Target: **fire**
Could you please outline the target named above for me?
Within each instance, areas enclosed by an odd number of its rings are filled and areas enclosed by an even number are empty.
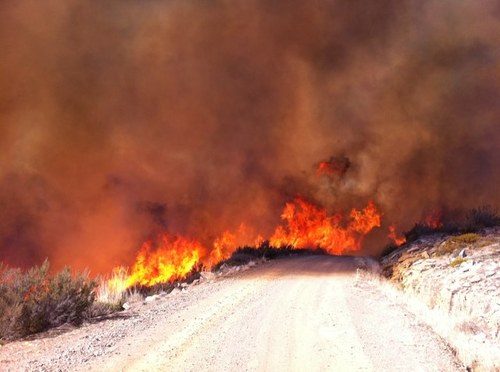
[[[197,240],[162,233],[153,239],[146,241],[140,248],[129,275],[120,267],[114,269],[113,276],[107,283],[107,288],[110,292],[123,290],[135,285],[152,286],[159,283],[164,283],[186,277],[198,263],[208,268],[227,258],[240,246],[249,245],[259,246],[265,241],[264,237],[255,233],[250,227],[242,223],[236,231],[225,231],[214,240],[212,247],[208,249]],[[381,226],[381,214],[372,201],[362,210],[352,209],[346,219],[342,214],[328,214],[326,210],[298,197],[292,202],[286,204],[281,216],[283,223],[276,228],[273,235],[268,239],[271,246],[281,247],[290,246],[298,249],[320,247],[332,254],[339,254],[356,251],[360,249],[364,237],[373,229]]]
[[[443,227],[443,221],[442,223],[443,214],[442,210],[438,209],[435,209],[424,219],[423,224],[428,227],[435,230],[439,229]]]
[[[348,158],[344,157],[332,157],[327,161],[323,161],[318,164],[316,169],[317,175],[325,175],[331,177],[341,177],[345,175],[351,164]]]
[[[210,266],[217,263],[224,259],[229,257],[231,255],[235,248],[236,235],[229,231],[225,231],[221,236],[217,238],[214,242],[212,251],[211,251],[209,260]]]
[[[224,231],[220,237],[216,238],[213,244],[213,247],[210,251],[209,259],[203,263],[207,266],[210,267],[223,260],[229,258],[234,251],[240,246],[260,246],[266,240],[260,235],[256,235],[253,229],[242,222],[236,231],[232,232],[228,230]]]
[[[250,236],[255,236],[252,230],[242,223],[236,232],[226,231],[214,240],[212,249],[208,249],[196,240],[178,236],[172,236],[166,233],[161,233],[154,239],[146,241],[142,246],[137,255],[131,271],[130,275],[124,275],[124,268],[116,267],[113,271],[113,276],[107,283],[107,287],[111,292],[118,291],[137,285],[152,286],[159,283],[164,283],[174,280],[183,278],[192,271],[195,266],[200,263],[204,266],[209,268],[221,261],[228,258],[240,245],[251,244],[260,245],[264,240],[260,235],[250,240]]]
[[[301,198],[296,198],[293,203],[287,203],[281,217],[286,223],[286,227],[278,226],[270,240],[270,244],[277,247],[290,246],[297,248],[311,248],[320,247],[332,254],[341,254],[345,252],[359,250],[364,236],[375,227],[381,227],[381,215],[377,210],[374,203],[370,202],[367,207],[362,210],[352,210],[347,221],[339,214],[328,215],[326,210],[307,202]]]
[[[185,277],[194,267],[200,260],[201,257],[206,256],[206,249],[197,241],[178,236],[174,237],[164,233],[157,237],[156,241],[151,240],[144,243],[140,250],[132,267],[131,273],[126,280],[126,286],[129,287],[137,284],[151,286],[160,283],[164,283],[176,279]]]
[[[398,236],[396,228],[397,227],[393,224],[389,226],[389,236],[388,234],[389,239],[393,240],[396,245],[399,246],[405,243],[406,243],[406,238],[403,236]]]

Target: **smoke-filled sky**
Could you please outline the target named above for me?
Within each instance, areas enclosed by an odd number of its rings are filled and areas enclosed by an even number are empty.
[[[102,271],[118,264],[129,263],[143,239],[159,228],[209,241],[226,229],[234,229],[243,221],[265,236],[278,224],[283,203],[299,193],[333,211],[360,207],[372,199],[383,212],[385,226],[393,222],[404,231],[435,208],[462,209],[488,204],[499,207],[500,161],[500,6],[498,0],[390,0],[368,1],[315,0],[311,1],[235,0],[20,0],[0,2],[0,260],[25,267],[49,257],[56,267],[66,264]],[[349,169],[340,177],[318,177],[315,166],[331,157],[349,159]],[[367,252],[377,252],[381,245],[365,247]]]

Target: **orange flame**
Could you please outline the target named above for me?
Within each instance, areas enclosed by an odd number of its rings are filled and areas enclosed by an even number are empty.
[[[396,228],[397,227],[393,224],[389,226],[389,232],[388,237],[392,240],[393,240],[396,245],[399,246],[405,243],[406,243],[406,237],[402,236],[398,236]]]
[[[424,219],[423,224],[431,228],[436,230],[442,228],[443,226],[442,218],[443,216],[443,212],[439,209],[435,209]]]
[[[370,202],[367,207],[360,211],[353,209],[350,214],[349,219],[343,226],[343,215],[337,214],[329,216],[325,210],[307,202],[300,198],[296,198],[294,203],[287,203],[281,217],[287,223],[287,227],[279,226],[270,240],[270,244],[277,247],[290,246],[297,248],[311,248],[320,247],[332,254],[341,254],[345,252],[359,250],[364,236],[375,227],[381,227],[381,215],[377,210],[374,203]]]
[[[318,163],[316,170],[318,176],[325,175],[331,177],[341,177],[345,175],[350,166],[350,160],[344,157],[333,157],[329,160]]]
[[[151,286],[160,283],[165,283],[176,279],[185,277],[199,261],[202,256],[206,255],[206,250],[199,242],[181,237],[172,237],[167,234],[161,234],[155,243],[148,241],[144,243],[139,252],[130,274],[126,281],[126,286],[129,287],[137,284]]]
[[[236,232],[232,232],[228,230],[223,232],[221,236],[215,239],[212,250],[210,252],[209,259],[203,263],[209,267],[214,265],[222,260],[229,258],[236,249],[241,246],[259,246],[264,242],[264,238],[260,235],[256,235],[253,229],[242,223]]]
[[[207,249],[198,241],[178,236],[172,236],[166,233],[161,234],[154,239],[144,243],[138,253],[129,275],[125,275],[122,267],[115,268],[113,278],[107,283],[108,289],[112,290],[130,287],[136,285],[150,286],[186,277],[198,263],[210,267],[227,258],[240,246],[249,245],[254,245],[258,246],[264,242],[264,238],[242,223],[237,231],[226,231],[214,240],[212,249]],[[329,215],[326,210],[304,200],[298,197],[291,203],[286,204],[281,217],[285,224],[278,226],[269,241],[272,246],[280,247],[289,246],[296,248],[313,248],[320,247],[332,254],[339,254],[360,250],[364,236],[374,228],[381,226],[381,215],[372,201],[362,210],[352,209],[347,220],[340,214]]]
[[[213,248],[210,254],[209,261],[209,265],[211,266],[222,260],[227,258],[231,255],[235,248],[236,235],[229,231],[225,231],[222,235],[215,240],[213,244]]]

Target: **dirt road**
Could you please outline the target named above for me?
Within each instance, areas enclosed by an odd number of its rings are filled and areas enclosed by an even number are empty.
[[[168,296],[149,306],[163,307],[161,312],[152,313],[146,317],[140,314],[114,322],[125,322],[121,329],[121,336],[116,342],[106,341],[107,351],[92,354],[82,360],[66,364],[46,357],[43,368],[64,369],[69,364],[72,370],[99,371],[362,371],[455,371],[463,369],[443,342],[407,310],[404,303],[399,303],[383,294],[375,283],[356,279],[356,269],[360,259],[313,256],[307,257],[277,260],[252,268],[229,279],[218,280],[214,283],[195,286],[175,296]],[[77,329],[76,344],[84,338],[98,343],[106,338],[106,324],[97,324],[85,332]],[[77,358],[81,353],[73,351],[69,358]],[[101,332],[103,336],[93,338],[92,332]],[[53,346],[45,345],[49,354]],[[59,337],[70,337],[71,332]],[[63,352],[65,347],[59,346],[59,351]]]

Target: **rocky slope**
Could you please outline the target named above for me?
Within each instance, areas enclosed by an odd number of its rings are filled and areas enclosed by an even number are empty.
[[[452,236],[440,234],[424,236],[411,243],[404,245],[381,259],[383,273],[406,292],[416,297],[433,309],[437,309],[454,320],[456,330],[468,335],[471,343],[480,343],[484,354],[471,362],[472,366],[480,366],[485,362],[478,359],[489,359],[487,367],[477,369],[487,370],[500,368],[500,296],[500,229],[487,229],[477,234],[465,234]]]

